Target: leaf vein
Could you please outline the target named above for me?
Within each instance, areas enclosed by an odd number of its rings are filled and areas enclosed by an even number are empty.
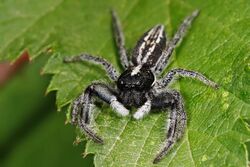
[[[103,160],[104,162],[106,158],[107,160],[107,158],[111,153],[111,152],[114,148],[118,141],[118,139],[117,138],[121,136],[124,132],[128,124],[129,120],[128,119],[122,128],[121,131],[117,137],[116,138],[116,139],[109,150],[108,151],[106,155],[104,156]]]
[[[159,119],[160,117],[159,115],[157,119],[156,119],[151,127],[151,129],[150,129],[148,134],[145,136],[145,140],[140,150],[135,162],[135,166],[137,166],[137,163],[141,155],[143,149],[152,131],[154,126]]]

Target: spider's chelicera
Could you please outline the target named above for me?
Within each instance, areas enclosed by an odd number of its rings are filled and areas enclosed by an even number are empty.
[[[126,116],[130,114],[128,108],[136,106],[137,110],[132,116],[137,120],[141,119],[149,113],[152,109],[156,109],[156,111],[168,111],[167,108],[170,109],[167,121],[167,133],[163,148],[156,156],[152,163],[158,163],[169,151],[172,148],[176,141],[182,137],[186,127],[187,117],[184,108],[183,101],[179,92],[171,89],[168,86],[175,76],[178,76],[194,78],[213,88],[217,88],[218,85],[201,74],[197,72],[178,68],[170,70],[164,77],[159,76],[166,66],[174,49],[184,36],[188,28],[199,12],[196,9],[190,16],[186,17],[175,34],[172,39],[167,39],[166,36],[163,25],[157,25],[145,32],[138,41],[135,47],[132,51],[130,60],[127,55],[124,38],[118,18],[115,12],[112,10],[112,19],[114,34],[120,57],[121,63],[125,71],[120,75],[111,64],[104,59],[87,54],[82,54],[78,56],[64,58],[64,62],[70,62],[87,61],[99,64],[103,66],[111,80],[115,82],[116,86],[112,87],[103,83],[94,83],[88,86],[84,92],[74,101],[71,115],[72,119],[72,124],[77,124],[84,133],[95,142],[99,143],[103,143],[103,139],[94,132],[89,125],[92,116],[91,111],[91,106],[93,102],[93,97],[95,96],[108,103],[117,114],[121,116]]]

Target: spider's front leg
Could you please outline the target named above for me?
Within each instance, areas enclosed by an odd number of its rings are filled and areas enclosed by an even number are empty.
[[[98,82],[87,87],[83,94],[79,96],[80,97],[76,99],[73,104],[73,109],[71,114],[72,118],[72,121],[71,119],[72,124],[78,124],[78,125],[84,133],[94,141],[98,143],[103,143],[103,139],[96,134],[89,126],[91,117],[92,117],[91,110],[91,105],[93,105],[93,96],[95,96],[108,103],[109,103],[116,113],[122,116],[125,116],[129,114],[129,112],[121,103],[117,101],[116,94],[115,90],[114,90],[107,86]]]
[[[165,108],[170,107],[171,110],[167,121],[167,137],[164,143],[164,147],[162,149],[157,155],[153,162],[155,164],[159,162],[169,151],[174,145],[176,141],[182,137],[184,133],[184,131],[186,127],[186,119],[187,121],[185,110],[184,112],[184,107],[181,96],[177,91],[174,91],[170,92],[164,92],[160,94],[152,100],[152,107],[155,108]]]

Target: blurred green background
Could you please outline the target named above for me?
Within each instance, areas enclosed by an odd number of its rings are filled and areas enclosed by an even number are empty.
[[[0,158],[0,167],[27,167],[31,166],[42,167],[58,166],[62,167],[67,166],[82,167],[93,166],[93,156],[88,156],[85,158],[81,158],[85,143],[81,143],[80,146],[73,146],[73,142],[75,139],[75,129],[73,126],[64,124],[65,118],[65,112],[56,112],[55,101],[55,92],[45,95],[46,89],[49,83],[50,76],[46,75],[41,75],[41,70],[48,58],[48,56],[42,56],[27,64],[10,79],[4,86],[0,87]]]

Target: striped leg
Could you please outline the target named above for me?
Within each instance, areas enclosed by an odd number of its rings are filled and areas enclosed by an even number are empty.
[[[164,69],[166,66],[170,57],[171,56],[173,51],[177,45],[177,44],[181,42],[181,41],[185,35],[189,26],[191,25],[194,19],[198,16],[199,12],[198,10],[195,10],[190,16],[186,17],[182,23],[172,39],[172,40],[167,42],[167,46],[165,52],[164,50],[160,59],[159,57],[159,60],[155,66],[155,74],[157,75],[161,73]]]
[[[174,145],[177,141],[179,139],[183,136],[186,126],[186,120],[187,120],[185,111],[184,110],[182,99],[179,93],[175,91],[169,94],[165,101],[166,102],[168,103],[172,101],[172,103],[170,103],[171,109],[169,117],[167,123],[167,137],[164,143],[165,143],[164,147],[162,149],[157,155],[153,162],[155,164],[159,162],[169,151]]]
[[[121,63],[125,70],[129,65],[129,63],[125,47],[125,41],[121,26],[120,22],[117,15],[115,11],[112,10],[111,12],[112,16],[112,22],[113,28],[116,44],[117,45],[120,57],[120,59]]]
[[[210,86],[217,89],[220,86],[214,82],[208,79],[203,75],[197,72],[183,69],[172,69],[174,70],[170,70],[162,79],[158,80],[155,84],[155,88],[157,89],[161,89],[169,85],[169,83],[173,80],[176,75],[184,77],[194,78],[202,82],[206,85]]]
[[[122,116],[125,116],[129,114],[129,111],[119,102],[117,100],[115,96],[115,92],[112,89],[105,85],[100,83],[96,83],[87,87],[83,94],[73,102],[73,109],[71,114],[72,120],[71,119],[72,124],[74,124],[78,123],[78,125],[84,133],[94,141],[102,144],[103,142],[102,138],[99,137],[89,126],[92,115],[91,112],[91,105],[93,105],[93,95],[108,103],[109,103],[116,113]]]

